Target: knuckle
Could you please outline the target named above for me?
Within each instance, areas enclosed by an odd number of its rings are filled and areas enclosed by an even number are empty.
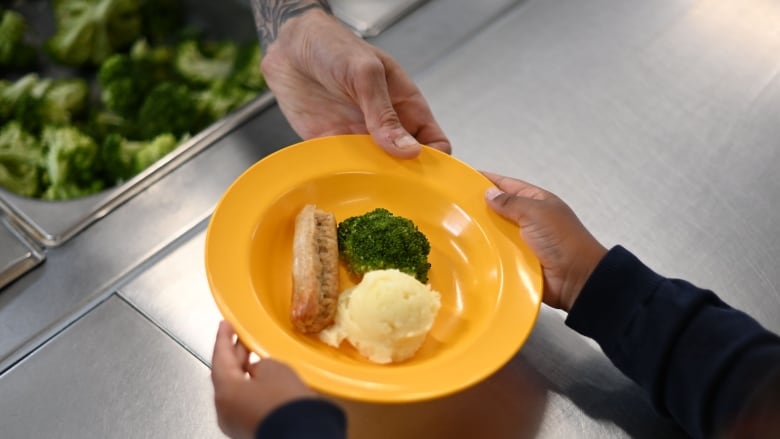
[[[384,108],[378,113],[377,118],[379,126],[384,127],[389,127],[394,128],[400,125],[400,120],[398,115],[392,107],[389,106]]]
[[[384,64],[378,59],[374,57],[361,57],[361,58],[353,62],[352,67],[355,77],[372,81],[378,78],[385,78],[385,71]]]

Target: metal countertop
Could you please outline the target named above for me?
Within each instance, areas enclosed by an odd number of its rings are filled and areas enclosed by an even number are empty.
[[[776,2],[730,0],[645,2],[639,5],[613,1],[540,0],[523,3],[422,76],[418,81],[441,124],[453,141],[455,155],[478,168],[519,177],[553,191],[569,203],[603,245],[623,244],[661,274],[686,279],[718,293],[729,303],[751,314],[772,330],[780,333],[780,272],[775,268],[780,257],[780,174],[776,171],[780,158],[780,11]]]
[[[780,240],[774,232],[780,221],[780,178],[775,171],[779,137],[780,8],[771,1],[678,1],[626,4],[613,0],[549,0],[469,2],[465,0],[431,0],[372,41],[395,56],[414,76],[454,144],[455,156],[475,166],[523,178],[560,194],[605,245],[623,244],[664,275],[681,277],[708,288],[780,333],[780,277],[773,265],[780,257]],[[45,263],[0,293],[0,390],[19,399],[19,407],[53,417],[38,423],[12,407],[0,409],[0,423],[21,437],[48,436],[106,437],[105,423],[113,423],[115,436],[177,437],[177,431],[198,431],[197,437],[220,437],[214,426],[206,367],[219,315],[211,299],[203,267],[203,234],[210,211],[228,184],[258,158],[297,140],[276,107],[270,108],[61,247],[49,252]],[[593,343],[564,327],[562,313],[544,307],[531,337],[516,357],[493,377],[457,395],[426,403],[390,407],[344,402],[351,416],[353,438],[380,430],[383,436],[480,437],[676,437],[681,431],[655,413],[637,387],[619,374]],[[144,424],[133,416],[155,406],[168,420]],[[97,391],[117,385],[129,387],[122,399]],[[67,380],[90,378],[95,386],[75,386]],[[134,408],[125,423],[113,415]],[[180,403],[199,418],[182,416]]]

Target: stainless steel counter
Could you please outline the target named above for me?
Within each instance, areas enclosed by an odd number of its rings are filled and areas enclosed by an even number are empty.
[[[456,156],[477,167],[521,177],[553,190],[567,200],[605,246],[621,242],[663,274],[682,277],[716,291],[730,303],[753,314],[769,328],[780,333],[780,277],[773,265],[780,257],[780,240],[774,232],[780,221],[780,177],[774,172],[780,151],[780,107],[780,33],[780,9],[772,1],[676,1],[627,4],[612,0],[554,0],[502,1],[430,0],[372,41],[395,56],[414,75],[453,142]],[[226,186],[255,160],[297,139],[274,106],[227,136],[64,245],[48,252],[46,262],[0,292],[0,392],[13,396],[0,406],[0,424],[16,437],[107,437],[106,422],[136,428],[141,437],[171,437],[198,427],[197,437],[215,436],[206,368],[219,315],[211,299],[203,267],[203,236],[208,216]],[[544,307],[532,336],[515,358],[487,381],[456,395],[420,404],[388,406],[343,402],[351,415],[351,437],[493,437],[677,437],[681,431],[654,412],[638,388],[619,374],[594,344],[564,327],[562,314]],[[53,420],[39,422],[25,413],[45,414]],[[137,421],[154,407],[148,427]],[[125,425],[114,416],[131,408]],[[121,393],[102,392],[118,385]],[[180,411],[191,406],[191,419]],[[94,385],[79,386],[89,376]],[[112,436],[125,436],[121,427]]]
[[[42,248],[17,229],[10,220],[4,214],[0,213],[0,255],[0,290],[45,260],[45,254]]]
[[[623,244],[664,275],[681,277],[717,292],[730,303],[750,313],[774,331],[780,332],[780,274],[776,268],[780,253],[780,174],[776,171],[780,158],[780,56],[780,7],[773,1],[746,2],[735,0],[644,2],[638,5],[606,0],[560,0],[523,3],[419,78],[419,84],[430,100],[436,115],[454,142],[455,155],[476,167],[520,177],[554,191],[567,201],[604,245]]]
[[[212,393],[208,367],[192,356],[116,296],[112,296],[76,322],[21,365],[8,371],[0,381],[0,411],[2,418],[2,437],[11,439],[34,438],[197,438],[220,437],[212,402]]]

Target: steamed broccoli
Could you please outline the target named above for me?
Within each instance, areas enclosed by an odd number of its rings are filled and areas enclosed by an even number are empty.
[[[42,122],[50,124],[67,124],[71,123],[83,113],[87,106],[89,93],[89,87],[85,79],[79,78],[72,78],[70,79],[55,79],[42,97],[40,104],[39,112]]]
[[[21,124],[27,130],[37,134],[43,124],[40,116],[43,99],[52,83],[52,79],[47,78],[36,80],[25,94],[21,95],[13,111],[13,119]]]
[[[173,65],[175,54],[173,47],[165,45],[158,45],[154,46],[150,45],[146,39],[140,39],[132,45],[129,54],[136,71],[143,74],[148,82],[150,87],[157,83],[175,79],[175,73]]]
[[[128,54],[120,53],[112,55],[101,64],[97,74],[97,79],[100,86],[101,100],[108,110],[120,116],[127,118],[136,118],[144,99],[157,84],[175,79],[172,63],[174,54],[172,48],[165,46],[151,47],[144,38],[135,42]]]
[[[40,195],[42,188],[41,180],[43,164],[43,153],[40,145],[33,135],[25,131],[17,121],[11,121],[3,126],[0,130],[0,186],[22,196],[33,197]]]
[[[111,56],[102,63],[98,72],[97,77],[101,92],[101,100],[107,109],[123,117],[132,117],[137,113],[149,85],[145,78],[145,73],[139,70],[129,56],[124,54],[116,54]]]
[[[260,91],[264,90],[266,86],[265,79],[260,67],[262,56],[260,45],[255,42],[242,45],[239,49],[233,73],[231,75],[230,80],[241,86],[251,90]]]
[[[25,41],[25,33],[27,29],[27,21],[23,16],[13,11],[2,11],[0,8],[0,67],[15,69],[22,69],[30,67],[36,61],[36,49]]]
[[[89,196],[101,191],[106,187],[101,180],[94,180],[84,183],[79,183],[67,182],[57,185],[52,185],[48,187],[41,197],[43,200],[67,200]]]
[[[38,84],[40,79],[37,74],[31,74],[23,76],[12,83],[4,82],[0,89],[0,123],[10,120],[18,110],[23,101],[28,98],[34,87]]]
[[[205,125],[204,116],[199,108],[195,94],[186,85],[170,82],[165,82],[156,86],[145,99],[139,111],[138,121],[141,137],[148,139],[166,133],[171,133],[178,137],[187,134],[193,134],[199,132]]]
[[[51,200],[66,199],[88,195],[103,189],[103,182],[96,175],[96,163],[98,156],[98,147],[92,138],[73,126],[56,127],[48,126],[43,129],[41,140],[45,155],[45,167],[49,186],[43,194],[43,198]]]
[[[393,214],[386,209],[378,208],[365,214],[348,218],[339,223],[337,230],[338,247],[340,255],[352,272],[360,276],[370,271],[394,268],[414,276],[423,283],[427,282],[430,265],[427,258],[430,251],[430,242],[411,220]]]
[[[97,109],[93,108],[87,118],[86,122],[81,126],[84,132],[92,137],[98,145],[102,145],[107,136],[111,134],[118,134],[124,136],[132,136],[137,130],[134,119],[125,118],[113,112],[102,109]]]
[[[170,133],[160,135],[149,141],[138,141],[128,140],[118,134],[112,134],[107,137],[103,144],[101,152],[101,158],[109,178],[118,182],[124,181],[141,172],[148,167],[176,148],[180,141]]]
[[[74,121],[83,112],[87,105],[89,90],[86,80],[80,78],[70,79],[61,79],[41,78],[34,74],[29,74],[0,90],[0,121],[12,119],[22,124],[25,129],[36,134],[44,124],[68,124]]]
[[[218,41],[188,40],[179,44],[176,50],[175,65],[176,70],[182,78],[194,85],[202,85],[226,79],[231,75],[236,61],[238,49],[237,44],[231,41],[216,42]]]
[[[141,148],[136,153],[133,162],[135,172],[139,173],[153,164],[175,149],[180,143],[178,139],[168,132],[160,135],[149,141]]]
[[[127,47],[141,35],[142,23],[139,0],[54,0],[53,4],[56,22],[56,33],[46,44],[49,54],[58,61],[64,64],[78,66],[89,64],[97,66],[114,53]]]
[[[215,121],[223,117],[238,108],[248,103],[257,96],[257,92],[240,87],[234,83],[223,81],[218,81],[205,90],[197,92],[197,96],[199,107],[211,121]]]
[[[68,199],[88,195],[134,176],[173,150],[190,136],[255,98],[266,86],[260,68],[260,47],[256,42],[244,44],[228,40],[209,40],[204,30],[186,30],[183,25],[186,14],[183,0],[54,0],[45,3],[54,11],[55,31],[40,48],[30,45],[26,37],[37,37],[28,31],[25,17],[0,7],[0,69],[4,72],[22,66],[21,74],[0,79],[0,185],[22,195],[47,199]],[[52,77],[39,76],[27,68],[45,54],[61,65]],[[69,79],[62,79],[67,72],[73,74]]]

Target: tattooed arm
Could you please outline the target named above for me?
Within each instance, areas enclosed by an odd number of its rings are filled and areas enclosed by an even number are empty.
[[[261,66],[267,82],[285,116],[298,135],[305,139],[334,134],[369,133],[383,149],[396,156],[407,158],[416,156],[420,151],[420,142],[450,153],[450,143],[434,118],[426,101],[412,80],[395,60],[384,52],[354,35],[333,16],[327,0],[251,0],[259,38],[264,54]]]
[[[330,14],[332,14],[328,0],[295,0],[291,1],[281,0],[271,0],[267,1],[257,0],[253,0],[252,3],[255,21],[261,46],[264,52],[267,50],[269,44],[276,40],[280,27],[288,20],[306,12],[312,9],[318,8]]]

